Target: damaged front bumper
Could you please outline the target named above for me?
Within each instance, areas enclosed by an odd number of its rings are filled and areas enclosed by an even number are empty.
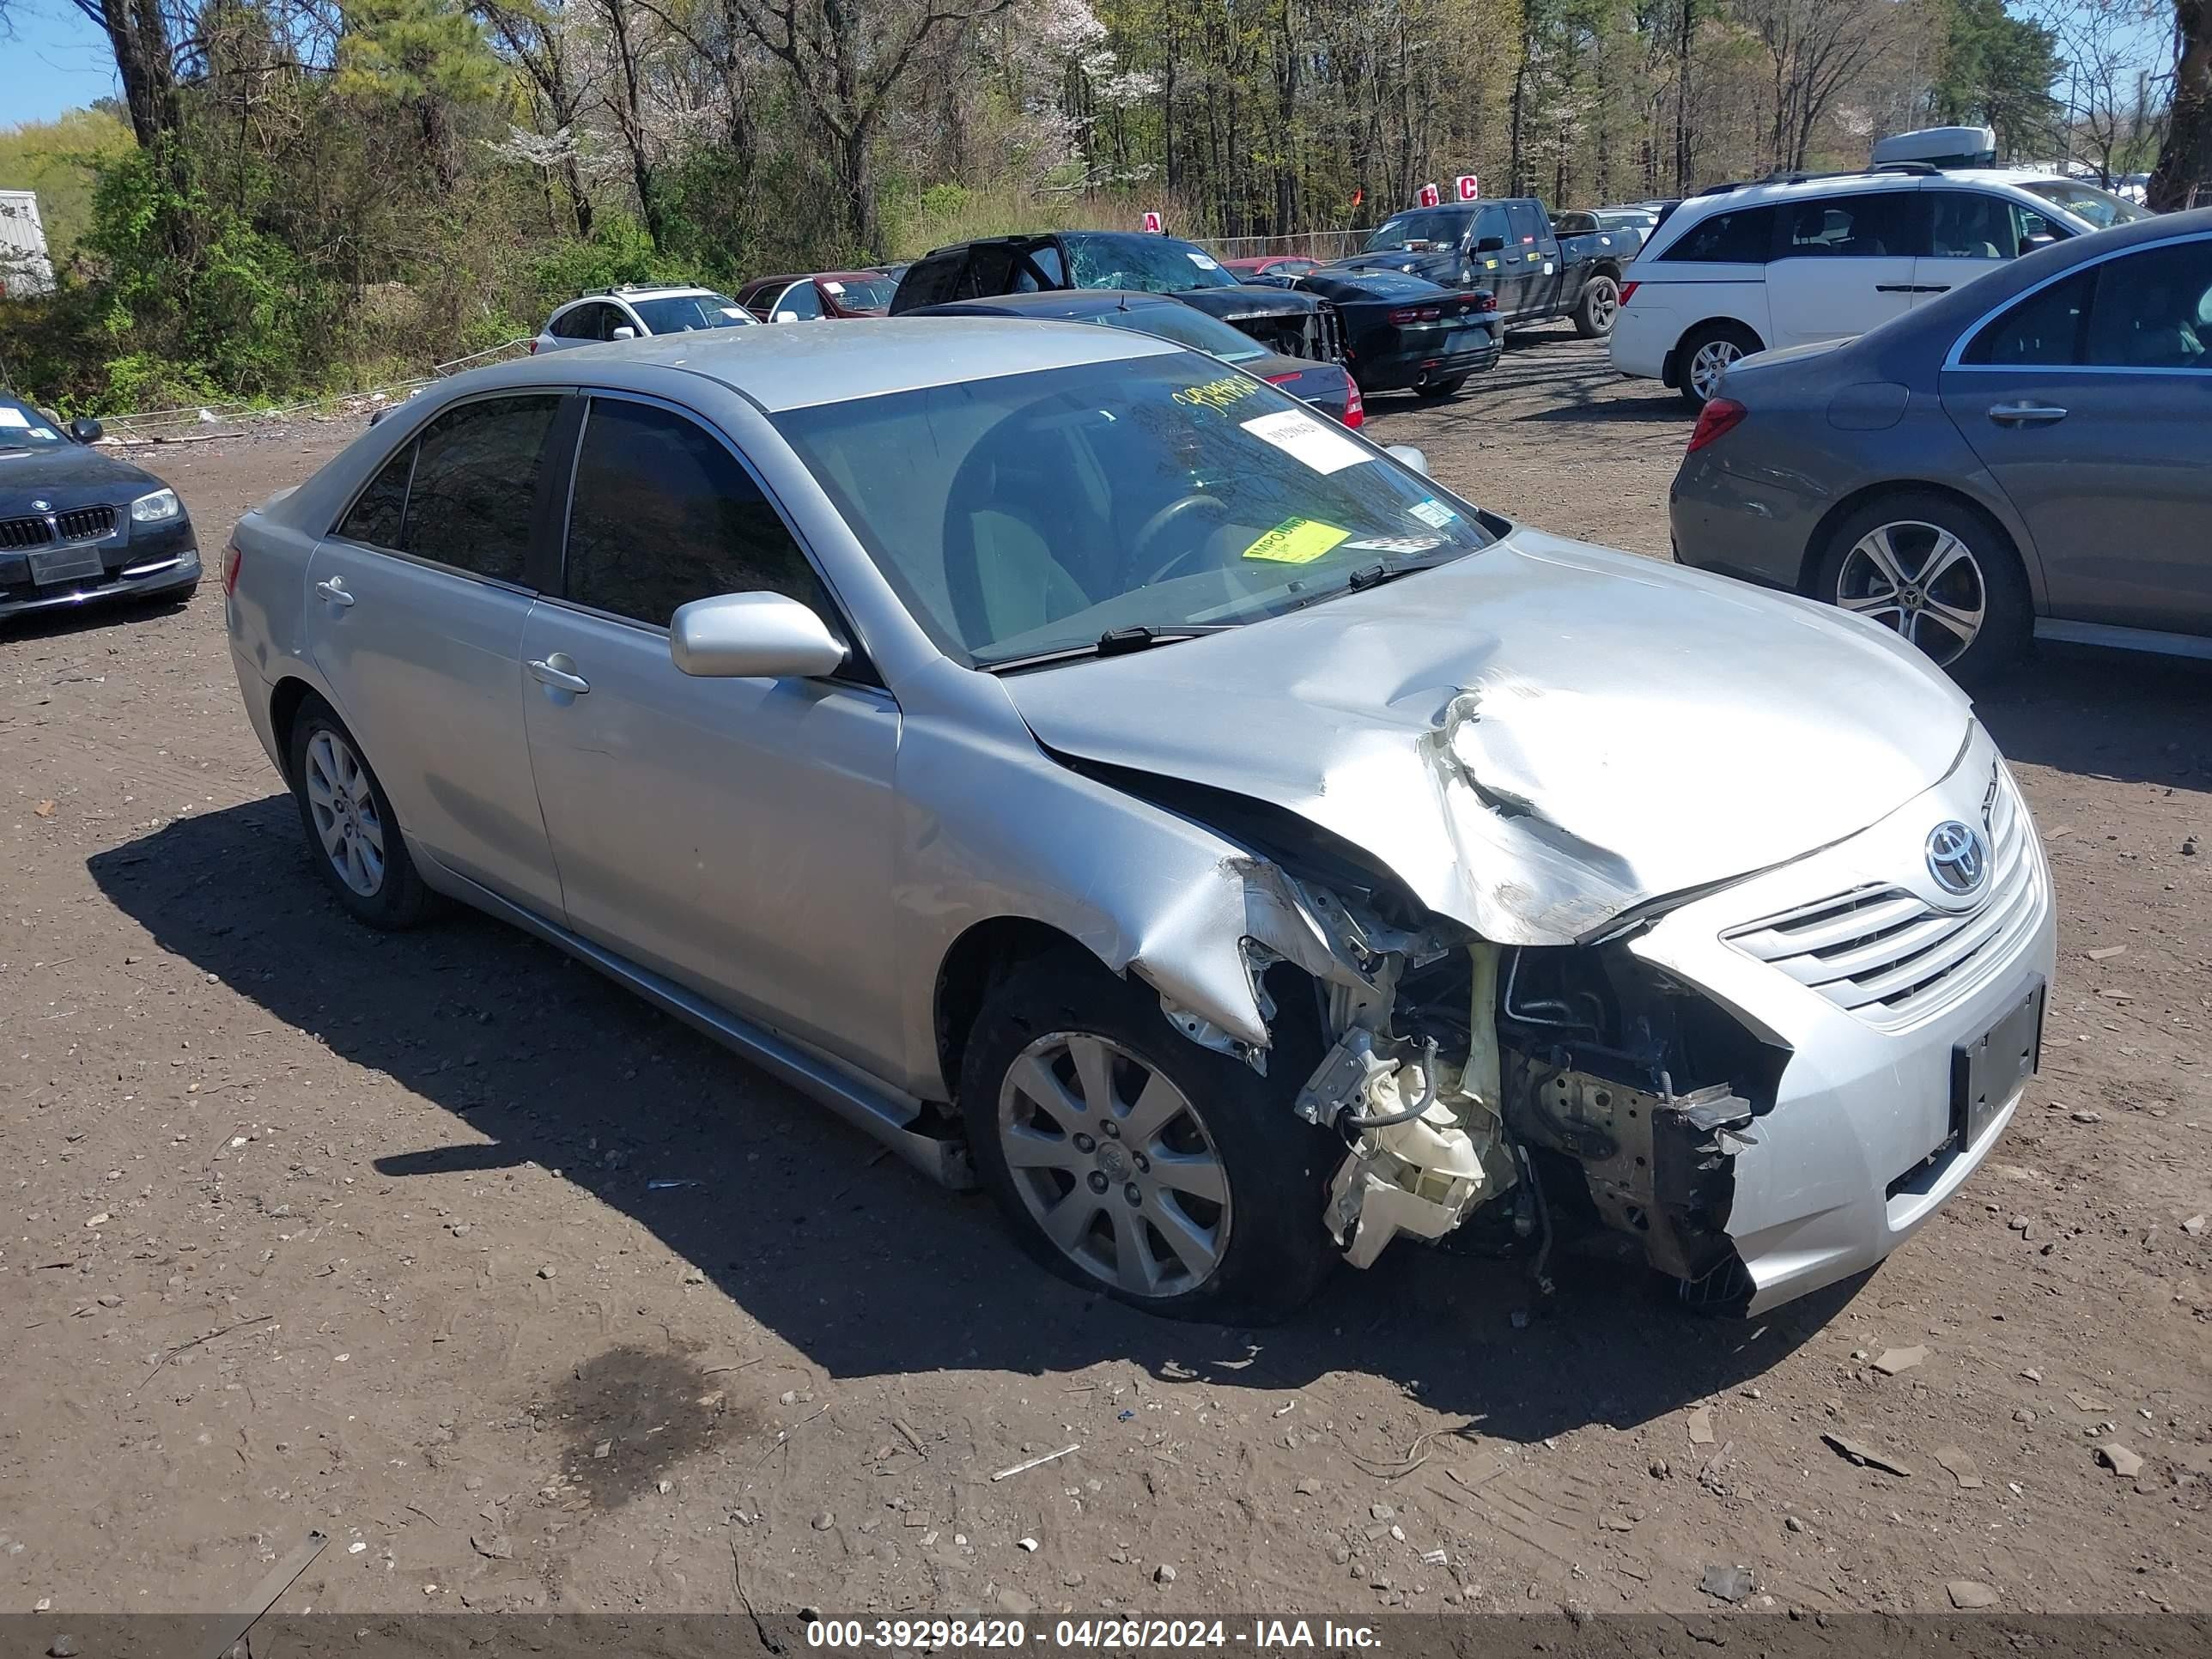
[[[1543,1200],[1637,1240],[1650,1266],[1678,1280],[1693,1304],[1756,1313],[1875,1266],[1915,1231],[1974,1170],[2004,1131],[2036,1059],[2041,1012],[2056,959],[2049,874],[2024,805],[1985,735],[1977,731],[1949,777],[1876,824],[1833,847],[1680,904],[1601,945],[1501,951],[1477,939],[1467,965],[1411,964],[1396,984],[1388,1031],[1348,1029],[1298,1097],[1299,1115],[1337,1126],[1349,1143],[1324,1218],[1354,1265],[1368,1266],[1398,1232],[1438,1238],[1510,1193],[1517,1231],[1551,1231]],[[1972,903],[1960,904],[1933,886],[1925,849],[1931,826],[1954,821],[1984,827],[1988,877]],[[1490,992],[1486,964],[1502,963],[1501,983]]]

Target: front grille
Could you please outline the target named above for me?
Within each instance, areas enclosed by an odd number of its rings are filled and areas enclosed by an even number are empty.
[[[65,511],[56,516],[61,537],[65,541],[96,539],[112,533],[117,521],[117,509],[112,506],[95,506]]]
[[[21,549],[44,546],[52,539],[53,531],[48,520],[41,516],[0,520],[0,549]]]
[[[1772,965],[1872,1024],[1887,1029],[1907,1024],[1967,994],[2034,923],[2039,910],[2039,883],[2028,820],[2012,781],[2001,766],[1994,769],[1982,813],[1991,850],[1991,872],[1985,896],[1978,907],[1964,914],[1940,910],[1901,887],[1868,885],[1729,931],[1723,936],[1737,949]]]

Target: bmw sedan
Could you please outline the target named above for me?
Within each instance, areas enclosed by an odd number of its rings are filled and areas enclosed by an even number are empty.
[[[2212,210],[2130,223],[1990,265],[1987,273],[1855,340],[1765,354],[1735,362],[1699,419],[1669,495],[1677,557],[1839,605],[1894,630],[1963,681],[1987,678],[2039,638],[2212,659],[2212,478],[2205,439],[2212,428]]]
[[[657,339],[480,369],[425,390],[301,486],[244,517],[227,556],[228,630],[247,715],[295,797],[309,859],[335,902],[371,927],[401,927],[459,900],[544,939],[817,1098],[941,1182],[988,1187],[1026,1249],[1073,1283],[1164,1314],[1247,1322],[1287,1314],[1340,1261],[1369,1269],[1466,1225],[1539,1257],[1574,1226],[1614,1228],[1696,1304],[1757,1310],[1871,1267],[1929,1220],[2002,1136],[2035,1061],[2054,949],[2050,878],[2014,780],[1961,694],[1892,631],[1799,599],[1543,534],[1437,485],[1417,452],[1379,449],[1261,380],[1160,339],[1087,325],[938,317]]]
[[[100,422],[83,416],[64,426],[30,404],[0,395],[0,618],[109,600],[157,598],[176,603],[189,598],[198,584],[201,568],[192,526],[179,495],[154,475],[93,447],[100,435]]]

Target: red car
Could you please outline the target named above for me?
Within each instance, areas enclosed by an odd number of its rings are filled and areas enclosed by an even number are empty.
[[[738,301],[765,323],[884,316],[886,313],[897,280],[878,270],[781,275],[755,279],[738,290]]]
[[[1249,281],[1258,277],[1291,277],[1304,276],[1319,268],[1321,261],[1302,256],[1269,256],[1222,260],[1223,267],[1237,276],[1240,281]]]

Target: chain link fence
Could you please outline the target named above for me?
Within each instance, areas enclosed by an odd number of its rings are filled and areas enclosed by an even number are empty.
[[[1373,231],[1369,228],[1348,228],[1340,230],[1322,230],[1289,235],[1200,239],[1198,244],[1220,260],[1287,257],[1302,257],[1326,262],[1346,257],[1359,251]]]

